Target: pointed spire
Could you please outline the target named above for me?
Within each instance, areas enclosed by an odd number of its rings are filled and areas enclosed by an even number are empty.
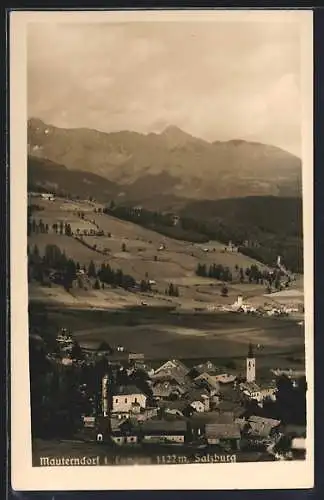
[[[254,355],[252,343],[250,341],[249,345],[248,358],[254,358]]]

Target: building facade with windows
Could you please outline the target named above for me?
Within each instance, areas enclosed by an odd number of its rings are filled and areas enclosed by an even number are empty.
[[[136,412],[146,408],[146,403],[147,397],[144,393],[134,386],[122,386],[117,389],[112,397],[112,413],[123,413]]]

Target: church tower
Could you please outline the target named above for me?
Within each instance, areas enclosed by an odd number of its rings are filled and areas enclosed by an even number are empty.
[[[109,416],[110,412],[110,404],[109,398],[110,400],[109,387],[109,376],[106,374],[102,379],[102,401],[101,405],[102,409],[102,415],[105,417]]]
[[[252,345],[250,342],[249,347],[248,355],[246,361],[246,381],[249,382],[255,382],[256,376],[256,362],[253,351]]]

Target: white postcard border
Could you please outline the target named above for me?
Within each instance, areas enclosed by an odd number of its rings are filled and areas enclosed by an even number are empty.
[[[11,454],[12,488],[19,491],[54,490],[166,490],[269,489],[312,488],[314,479],[313,352],[313,56],[313,38],[312,34],[313,14],[310,10],[253,11],[247,10],[229,10],[196,11],[157,11],[59,12],[13,11],[10,15],[10,179],[11,313]],[[306,361],[306,373],[308,385],[307,406],[307,457],[305,461],[291,462],[174,465],[90,467],[32,467],[31,456],[31,431],[28,347],[28,301],[27,278],[27,209],[27,113],[26,30],[28,22],[128,22],[149,21],[188,22],[192,21],[217,22],[234,21],[241,22],[252,21],[272,21],[301,22],[302,86],[303,103],[302,112],[302,133],[304,228]]]

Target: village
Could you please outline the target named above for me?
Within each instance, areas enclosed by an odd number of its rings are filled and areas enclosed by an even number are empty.
[[[292,391],[302,390],[305,373],[301,370],[282,370],[275,367],[269,371],[268,377],[258,377],[256,349],[250,343],[245,361],[245,372],[243,376],[232,369],[224,371],[209,360],[188,368],[182,361],[174,359],[167,360],[154,369],[145,359],[143,354],[129,353],[124,355],[122,346],[117,346],[116,350],[124,359],[114,360],[110,346],[103,347],[99,356],[106,361],[107,372],[102,376],[101,387],[97,387],[99,395],[99,405],[94,405],[94,398],[89,398],[93,404],[92,410],[82,414],[82,426],[77,435],[78,439],[95,442],[111,454],[118,454],[121,450],[159,456],[159,453],[182,453],[186,459],[196,453],[201,457],[216,453],[225,453],[237,456],[241,453],[263,453],[271,460],[288,460],[305,458],[306,424],[291,423],[286,419],[274,418],[272,408],[278,398],[286,397],[277,381],[284,378]],[[62,331],[56,339],[67,360],[75,342],[67,331]],[[94,355],[88,352],[79,363],[80,367],[96,363]],[[82,384],[80,390],[87,395],[87,384]]]

